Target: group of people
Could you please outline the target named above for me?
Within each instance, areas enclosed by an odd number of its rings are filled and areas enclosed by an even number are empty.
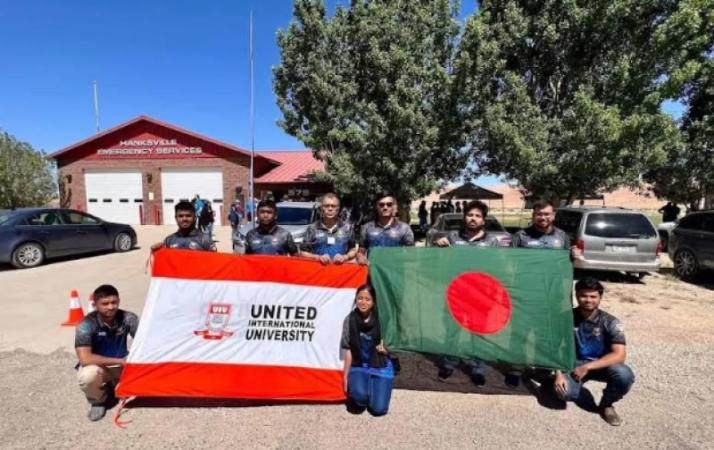
[[[454,203],[449,199],[446,201],[433,201],[428,211],[427,208],[427,201],[423,199],[418,208],[418,216],[421,230],[425,232],[430,225],[434,225],[439,216],[444,213],[463,213],[463,208],[467,205],[466,201],[458,201]]]
[[[195,212],[196,222],[195,227],[204,234],[208,236],[209,239],[212,239],[213,233],[213,227],[215,220],[215,213],[212,207],[210,200],[202,199],[199,195],[195,195],[191,202],[192,205]]]
[[[300,256],[316,260],[323,264],[342,264],[353,261],[359,264],[368,264],[370,248],[414,246],[414,236],[410,227],[395,216],[396,198],[386,193],[375,200],[376,219],[363,224],[356,238],[352,224],[341,220],[339,196],[331,193],[321,197],[321,218],[307,227],[302,244],[297,245],[289,231],[277,225],[277,207],[273,200],[261,200],[256,207],[257,227],[248,232],[245,239],[245,254]],[[551,388],[553,393],[563,400],[578,400],[583,382],[590,380],[605,381],[606,387],[599,406],[602,417],[611,425],[620,425],[620,419],[612,406],[629,391],[634,379],[633,373],[625,364],[625,338],[619,320],[599,309],[604,287],[596,280],[588,278],[579,281],[575,287],[578,306],[573,310],[577,365],[571,373],[553,372],[543,388]],[[350,410],[359,412],[367,410],[374,415],[383,415],[388,411],[395,372],[391,357],[382,340],[375,291],[368,283],[356,290],[354,310],[344,319],[341,346],[344,353],[344,382]],[[126,337],[135,332],[138,321],[135,315],[118,309],[119,299],[116,289],[102,285],[95,292],[96,312],[90,313],[77,328],[77,354],[80,361],[80,384],[92,406],[89,415],[91,420],[101,420],[108,394],[127,354]],[[513,247],[570,250],[572,259],[581,257],[581,252],[570,244],[567,234],[554,226],[555,208],[549,201],[534,204],[532,225],[515,233],[512,243]],[[489,207],[478,200],[463,205],[464,226],[435,242],[439,246],[498,247],[498,240],[484,229]],[[178,230],[151,248],[165,247],[208,251],[216,251],[213,241],[196,227],[196,212],[191,202],[180,202],[174,207]],[[438,363],[440,380],[446,380],[460,364],[464,364],[475,385],[484,385],[485,363],[475,360],[464,361],[443,356]],[[519,386],[520,372],[507,373],[505,383],[511,386]]]

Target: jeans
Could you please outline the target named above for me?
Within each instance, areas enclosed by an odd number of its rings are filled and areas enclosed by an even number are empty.
[[[461,359],[456,357],[446,356],[441,356],[437,362],[438,367],[445,369],[454,370],[458,366],[460,362],[464,364],[468,369],[470,375],[475,375],[479,374],[481,375],[485,374],[486,364],[482,361],[474,359]]]
[[[386,414],[388,410],[393,384],[393,377],[373,374],[370,370],[359,367],[352,367],[349,372],[348,385],[348,395],[350,400],[363,411],[365,408],[373,415],[378,416]]]
[[[600,404],[604,407],[610,406],[624,397],[629,391],[635,379],[634,373],[629,367],[624,364],[616,364],[606,368],[589,371],[584,380],[579,382],[574,379],[570,373],[566,374],[567,392],[561,399],[567,401],[576,401],[580,396],[583,383],[590,380],[602,381],[606,384]],[[586,362],[584,361],[578,361],[578,366]]]
[[[210,240],[212,240],[213,222],[211,222],[203,226],[202,232],[207,235]]]

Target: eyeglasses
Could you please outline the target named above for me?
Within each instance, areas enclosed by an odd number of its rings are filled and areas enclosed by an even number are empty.
[[[381,202],[377,205],[381,208],[387,207],[391,207],[393,206],[393,202]]]

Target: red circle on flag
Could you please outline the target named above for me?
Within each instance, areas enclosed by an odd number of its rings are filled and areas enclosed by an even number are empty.
[[[491,334],[499,332],[509,321],[512,309],[510,295],[504,286],[493,276],[483,273],[469,272],[460,275],[451,282],[446,291],[446,300],[450,313],[459,325],[476,334]]]

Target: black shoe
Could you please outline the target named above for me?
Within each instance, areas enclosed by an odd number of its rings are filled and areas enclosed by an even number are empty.
[[[90,409],[88,413],[88,417],[90,421],[99,421],[105,416],[106,412],[106,408],[103,404],[101,405],[90,405]]]
[[[520,381],[520,375],[512,373],[509,373],[505,375],[504,379],[504,383],[509,387],[514,389],[519,387]]]
[[[438,380],[443,382],[447,380],[453,374],[454,370],[449,368],[443,368],[443,367],[439,369],[438,376]]]
[[[609,425],[614,426],[620,426],[622,422],[621,419],[615,410],[613,406],[600,406],[600,415]]]
[[[484,386],[486,382],[485,377],[483,374],[479,373],[472,373],[470,377],[474,385],[479,386]]]

